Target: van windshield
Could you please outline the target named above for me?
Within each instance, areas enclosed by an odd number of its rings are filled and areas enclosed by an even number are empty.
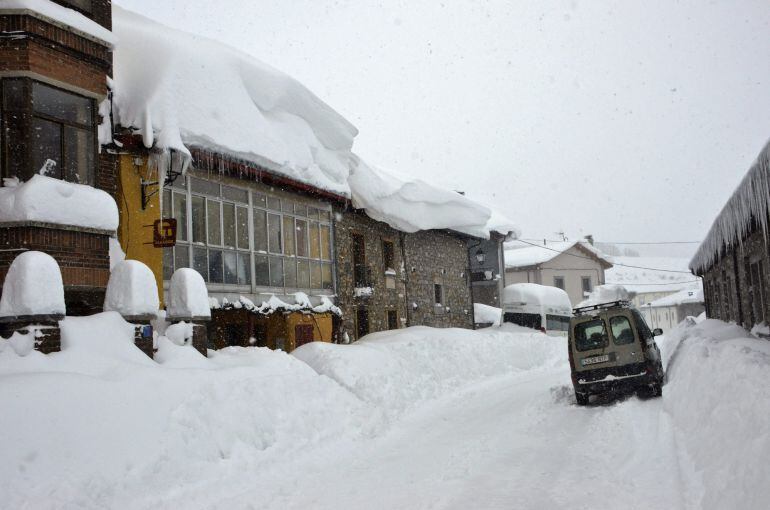
[[[600,318],[589,321],[581,322],[575,326],[574,331],[575,344],[578,351],[583,351],[601,348],[608,346],[609,341],[604,321]]]

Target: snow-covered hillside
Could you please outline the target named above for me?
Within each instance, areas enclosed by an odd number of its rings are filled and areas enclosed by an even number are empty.
[[[630,292],[638,293],[657,292],[672,292],[684,289],[700,288],[700,283],[696,282],[697,278],[691,274],[688,267],[689,259],[668,257],[638,257],[617,256],[612,259],[616,265],[605,271],[605,279],[607,284],[623,285]]]
[[[670,369],[663,399],[641,400],[636,397],[583,408],[574,404],[563,341],[511,326],[475,331],[414,328],[372,335],[354,345],[307,344],[291,355],[261,348],[229,348],[203,358],[190,346],[180,346],[161,336],[158,363],[151,361],[131,345],[131,330],[117,314],[108,312],[91,318],[66,318],[62,330],[63,352],[46,356],[24,348],[21,341],[0,341],[0,453],[0,494],[5,508],[574,508],[576,496],[589,508],[765,508],[770,499],[765,460],[770,453],[770,442],[764,426],[770,407],[770,345],[719,321],[691,322],[671,332],[661,346]]]

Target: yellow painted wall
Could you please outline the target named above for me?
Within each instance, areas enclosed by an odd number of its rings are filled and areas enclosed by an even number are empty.
[[[285,315],[286,327],[286,351],[290,352],[296,348],[295,333],[295,326],[305,324],[313,325],[313,341],[331,342],[333,326],[332,323],[332,317],[330,313],[316,314],[306,314],[295,312]]]
[[[153,225],[155,221],[161,218],[160,193],[151,196],[146,208],[142,211],[140,183],[141,179],[156,181],[157,175],[149,175],[147,158],[122,153],[119,160],[118,203],[120,218],[120,223],[118,229],[118,239],[127,259],[137,260],[146,264],[154,273],[158,287],[161,309],[163,305],[163,271],[162,248],[153,248]],[[157,186],[148,187],[148,193],[158,190]]]

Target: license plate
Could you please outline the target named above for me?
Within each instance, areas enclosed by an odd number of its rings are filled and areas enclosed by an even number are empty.
[[[608,362],[611,356],[607,355],[602,355],[588,358],[584,358],[580,361],[583,366],[601,363]]]

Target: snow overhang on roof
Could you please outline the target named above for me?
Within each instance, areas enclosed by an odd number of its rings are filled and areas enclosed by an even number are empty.
[[[702,274],[718,260],[724,251],[740,243],[749,233],[752,227],[752,222],[756,221],[762,230],[766,239],[768,232],[768,217],[770,213],[770,141],[764,147],[753,164],[715,220],[704,240],[699,247],[689,266],[692,271],[697,274]]]
[[[425,230],[450,230],[476,238],[489,239],[493,231],[505,237],[518,237],[519,231],[507,218],[483,205],[470,199],[459,193],[433,185],[419,179],[398,175],[367,164],[359,157],[354,155],[349,181],[353,207],[364,210],[369,217],[388,224],[395,229],[409,233]]]
[[[116,38],[111,31],[102,26],[78,12],[74,10],[55,3],[49,0],[3,0],[0,4],[0,14],[28,14],[47,22],[63,26],[88,39],[94,40],[111,48],[116,45]]]
[[[214,41],[170,28],[113,5],[113,29],[120,42],[114,51],[113,114],[115,123],[141,134],[145,146],[164,150],[173,149],[190,159],[190,149],[194,147],[252,162],[272,172],[338,195],[349,196],[347,181],[352,143],[358,131],[355,127],[296,80],[246,54]]]

